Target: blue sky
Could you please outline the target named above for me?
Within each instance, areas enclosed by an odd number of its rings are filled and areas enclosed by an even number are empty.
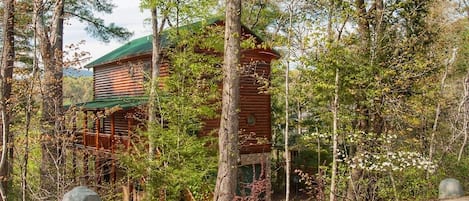
[[[142,12],[139,7],[139,0],[113,0],[114,4],[117,6],[111,15],[97,15],[105,20],[106,24],[113,22],[120,26],[124,27],[134,33],[131,39],[139,38],[139,37],[151,34],[151,25],[145,24],[144,20],[150,17],[150,12],[146,10]],[[83,40],[86,42],[80,46],[81,51],[85,51],[90,53],[91,59],[83,63],[82,66],[100,57],[125,43],[125,42],[112,41],[106,44],[95,39],[89,36],[84,29],[85,26],[76,20],[69,20],[64,30],[64,41],[65,45],[75,44]]]

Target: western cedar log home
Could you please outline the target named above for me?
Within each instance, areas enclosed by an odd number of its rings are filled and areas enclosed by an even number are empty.
[[[152,51],[152,36],[147,36],[133,40],[98,59],[90,63],[85,67],[93,69],[93,101],[76,105],[80,110],[85,113],[82,125],[77,132],[76,142],[78,149],[86,149],[93,153],[93,157],[84,156],[88,165],[94,157],[94,170],[105,175],[95,178],[98,183],[103,180],[114,181],[122,175],[116,166],[113,155],[118,147],[129,148],[132,136],[137,135],[136,128],[145,129],[144,123],[146,116],[146,112],[141,106],[146,104],[148,100],[145,85],[148,79],[145,75],[150,75]],[[262,174],[269,182],[270,176],[271,126],[271,96],[266,93],[260,93],[259,89],[260,85],[252,74],[261,75],[265,78],[270,79],[271,67],[271,61],[278,58],[279,54],[272,49],[264,48],[256,48],[252,49],[243,49],[241,59],[243,66],[243,71],[240,78],[240,92],[239,123],[241,134],[251,136],[240,147],[241,161],[240,168],[241,180],[252,179],[252,166],[259,170],[266,170]],[[219,117],[214,119],[205,120],[204,127],[198,135],[205,135],[218,129],[220,121]],[[263,41],[246,27],[242,26],[242,39],[250,38],[254,39],[255,43],[260,46]],[[171,61],[160,64],[160,77],[168,76],[170,72]],[[224,26],[224,19],[213,19],[207,21],[206,26]],[[124,194],[133,194],[127,200],[135,198],[135,191],[131,185],[124,187]],[[172,48],[163,31],[161,42],[163,48]],[[85,165],[85,174],[89,169]],[[112,160],[112,163],[103,164]],[[224,54],[220,53],[220,58]],[[256,139],[265,139],[261,141]]]

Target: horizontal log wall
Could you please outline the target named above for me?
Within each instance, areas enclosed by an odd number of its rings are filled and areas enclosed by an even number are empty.
[[[256,51],[250,51],[248,52],[244,52],[242,60],[242,70],[240,80],[240,110],[239,114],[240,142],[243,144],[239,151],[243,154],[254,153],[270,152],[271,142],[271,100],[270,96],[265,89],[270,79],[270,64],[271,58],[267,55],[260,54]],[[205,120],[205,125],[201,135],[206,135],[212,133],[217,135],[220,122],[219,116],[217,119]]]
[[[127,64],[104,67],[94,67],[94,98],[96,99],[111,98],[115,97],[132,96],[140,96],[144,94],[144,86],[143,88],[144,75],[143,71],[145,63],[131,63]]]
[[[94,98],[99,99],[120,97],[141,96],[145,94],[144,84],[148,77],[149,76],[150,62],[147,57],[140,60],[129,61],[125,63],[116,63],[104,66],[99,66],[94,68]],[[168,66],[166,62],[160,66],[160,76],[164,77],[168,75]]]
[[[256,153],[269,152],[271,143],[271,102],[270,95],[265,91],[267,84],[270,80],[270,61],[276,56],[271,52],[259,49],[253,49],[255,50],[243,51],[242,58],[242,69],[240,81],[240,104],[239,123],[241,132],[240,138],[240,142],[242,142],[241,153]],[[149,57],[139,58],[127,60],[127,64],[114,64],[95,67],[94,74],[95,99],[120,97],[125,96],[139,96],[144,95],[144,83],[146,79],[144,76],[149,74],[143,72],[149,69]],[[115,136],[126,136],[128,133],[127,129],[128,123],[124,114],[117,112],[115,115]],[[203,136],[212,133],[217,134],[220,120],[217,118],[204,121],[205,125],[201,133]],[[169,75],[169,64],[166,62],[160,66],[160,77],[165,77]],[[104,119],[104,133],[110,133],[110,118]],[[163,83],[160,82],[160,88]]]
[[[127,115],[126,111],[121,110],[114,113],[115,129],[115,135],[118,136],[127,136],[128,134],[128,122]],[[111,133],[111,119],[108,115],[108,117],[104,119],[104,133]]]

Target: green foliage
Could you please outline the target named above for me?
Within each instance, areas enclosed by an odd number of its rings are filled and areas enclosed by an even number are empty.
[[[158,13],[159,17],[166,17],[169,22],[170,26],[174,27],[178,27],[182,24],[187,24],[195,21],[199,21],[213,15],[213,10],[218,1],[214,0],[200,0],[195,3],[194,1],[188,0],[169,1],[165,0],[140,0],[140,7],[143,9],[149,9],[156,8]],[[161,24],[161,18],[160,21]]]
[[[445,153],[452,149],[452,158],[455,154],[454,146],[464,146],[459,142],[448,146],[448,139],[453,127],[462,128],[460,124],[450,119],[459,118],[453,111],[461,100],[454,90],[461,90],[462,84],[455,88],[455,82],[461,82],[467,69],[466,45],[467,19],[452,21],[446,18],[447,4],[441,1],[385,1],[381,15],[376,1],[365,1],[366,18],[361,19],[355,4],[349,2],[327,1],[296,2],[291,26],[288,22],[282,26],[279,39],[283,47],[287,47],[285,35],[291,30],[292,57],[283,59],[273,70],[272,91],[272,120],[276,143],[282,141],[285,118],[284,103],[284,73],[287,60],[292,68],[290,72],[290,116],[288,121],[296,129],[289,132],[302,135],[301,141],[296,141],[296,147],[316,151],[318,142],[326,151],[321,153],[321,158],[330,158],[330,136],[321,133],[332,133],[332,118],[331,109],[335,86],[335,71],[339,69],[339,145],[341,153],[338,159],[345,162],[339,163],[338,194],[345,196],[352,172],[358,170],[360,177],[353,178],[357,185],[353,196],[366,200],[384,200],[396,198],[404,200],[409,199],[425,200],[435,196],[439,177],[435,176],[431,171],[439,172],[451,165],[445,160],[436,165],[438,161],[429,158],[430,152]],[[458,165],[451,174],[460,174],[466,170]],[[358,26],[361,20],[366,21],[366,28]],[[442,80],[447,72],[449,79],[442,85]],[[441,115],[436,119],[437,108],[441,109]],[[454,51],[457,55],[458,60],[451,57]],[[330,26],[331,30],[324,30],[325,25]],[[306,171],[318,168],[305,167]],[[301,162],[304,155],[296,159]],[[298,128],[302,129],[298,132],[294,131]],[[429,150],[435,145],[435,150]],[[459,164],[466,164],[463,160]],[[303,14],[307,11],[312,14]]]
[[[90,101],[93,99],[93,78],[91,77],[64,77],[63,82],[64,104],[65,105],[81,103],[85,102]]]
[[[402,200],[428,200],[437,197],[438,191],[438,185],[439,181],[435,175],[431,175],[429,178],[426,176],[427,172],[422,170],[416,169],[411,168],[401,172],[393,173],[386,173],[382,175],[379,175],[379,180],[377,180],[377,196],[382,199],[387,200],[397,199]]]
[[[96,12],[101,13],[108,14],[112,13],[112,9],[115,7],[110,0],[97,1],[77,0],[70,0],[65,2],[65,14],[72,17],[77,18],[81,22],[86,24],[87,26],[85,29],[90,35],[104,42],[108,42],[112,39],[117,39],[123,41],[128,39],[133,35],[127,29],[116,25],[115,23],[111,23],[106,25],[103,19],[97,17]]]
[[[149,122],[148,131],[142,133],[144,137],[134,146],[136,154],[123,158],[132,178],[139,179],[148,174],[145,190],[155,197],[149,197],[145,199],[154,200],[161,196],[162,191],[168,200],[176,200],[181,196],[181,192],[190,191],[197,200],[203,200],[209,196],[214,187],[216,175],[216,143],[211,135],[201,137],[201,134],[207,134],[202,131],[204,119],[211,119],[215,117],[219,99],[218,86],[220,78],[220,70],[218,66],[221,62],[218,55],[198,52],[201,44],[207,49],[216,48],[210,45],[219,45],[210,40],[223,40],[219,37],[211,38],[216,35],[210,33],[212,29],[175,32],[173,36],[179,43],[173,48],[168,50],[167,54],[170,65],[170,76],[158,79],[164,84],[163,88],[157,90],[157,107],[159,122]],[[146,150],[148,146],[143,141],[151,143],[156,149],[156,156],[149,156]],[[144,139],[153,139],[150,142]]]
[[[266,41],[269,41],[273,39],[272,34],[268,32],[268,28],[274,24],[279,20],[279,15],[283,14],[282,10],[280,5],[272,1],[268,1],[262,0],[263,1],[253,0],[248,0],[243,2],[241,19],[243,24],[248,28],[253,31]],[[220,12],[224,12],[222,9]]]

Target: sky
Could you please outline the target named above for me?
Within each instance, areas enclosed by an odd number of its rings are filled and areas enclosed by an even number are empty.
[[[108,15],[96,15],[105,20],[106,24],[113,22],[117,25],[127,28],[130,31],[134,33],[130,40],[151,34],[151,27],[148,23],[145,24],[144,20],[150,17],[150,13],[147,9],[142,12],[139,6],[139,0],[114,0],[115,7],[112,14]],[[80,51],[85,51],[90,53],[90,59],[81,64],[83,66],[100,57],[124,44],[129,41],[121,42],[113,40],[109,43],[103,43],[91,37],[84,29],[85,25],[76,20],[72,20],[68,21],[64,28],[64,45],[76,44],[83,40],[85,41],[84,44],[80,45]]]

